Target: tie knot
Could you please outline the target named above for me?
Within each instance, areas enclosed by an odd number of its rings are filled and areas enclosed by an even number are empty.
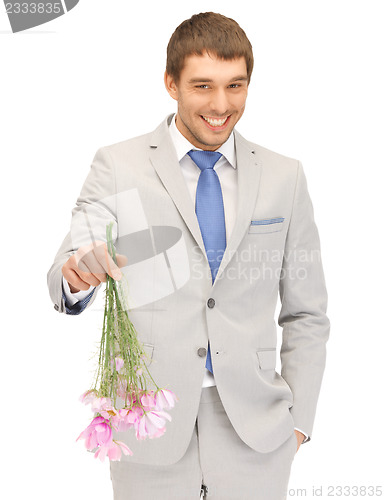
[[[208,169],[212,169],[219,159],[221,158],[222,154],[214,151],[202,151],[190,150],[187,154],[189,155],[198,167],[202,170]]]

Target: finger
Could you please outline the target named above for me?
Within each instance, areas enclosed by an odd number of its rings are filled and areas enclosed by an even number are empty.
[[[67,282],[75,288],[79,290],[84,291],[88,290],[90,286],[90,284],[82,280],[80,276],[72,269],[67,268],[65,271],[63,267],[63,275]]]
[[[93,286],[96,287],[100,284],[100,280],[92,273],[90,271],[85,263],[86,262],[82,262],[82,269],[78,268],[77,273],[84,282],[88,283]]]
[[[99,283],[102,282],[106,282],[106,274],[103,268],[96,258],[93,249],[84,254],[79,261],[78,266],[80,270],[86,273],[91,273],[95,276]],[[93,285],[96,286],[98,285]]]
[[[93,251],[95,256],[97,260],[101,265],[106,273],[114,279],[117,280],[121,279],[122,275],[120,270],[111,257],[108,252],[106,244],[102,244],[104,245],[99,245],[95,246]]]
[[[121,279],[122,275],[120,270],[108,253],[107,249],[108,248],[104,247],[104,253],[105,259],[107,266],[107,271],[110,276],[114,279],[117,280]]]
[[[124,267],[127,265],[128,261],[127,257],[124,255],[120,254],[116,254],[116,256],[117,264],[119,268]]]

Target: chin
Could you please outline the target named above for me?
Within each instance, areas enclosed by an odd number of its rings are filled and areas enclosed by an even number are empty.
[[[216,145],[218,146],[226,142],[230,135],[232,131],[232,129],[228,134],[227,130],[225,133],[217,133],[213,134],[208,137],[204,138],[206,139],[205,144],[212,146]]]

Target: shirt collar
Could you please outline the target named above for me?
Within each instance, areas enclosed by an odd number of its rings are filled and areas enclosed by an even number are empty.
[[[178,129],[175,122],[175,114],[169,126],[169,130],[171,138],[175,148],[177,156],[179,162],[191,149],[199,150],[200,149],[192,145],[181,133]],[[221,153],[226,159],[231,166],[235,169],[237,168],[235,149],[234,135],[232,131],[229,137],[225,143],[216,151]]]

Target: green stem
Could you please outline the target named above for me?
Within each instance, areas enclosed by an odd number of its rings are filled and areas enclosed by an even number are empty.
[[[127,392],[124,403],[127,407],[129,393],[147,391],[147,373],[157,390],[160,390],[150,373],[146,364],[143,360],[144,351],[134,326],[129,318],[127,310],[122,302],[124,298],[124,291],[120,283],[116,282],[112,277],[107,274],[102,335],[100,345],[98,368],[95,383],[95,389],[100,397],[111,397],[116,408],[118,383],[122,379],[127,386]],[[114,262],[117,263],[115,250],[112,239],[112,232],[113,222],[106,227],[107,249]],[[116,359],[119,355],[124,361],[123,372],[119,374],[116,369]],[[136,370],[144,366],[146,372],[138,376]],[[136,404],[142,407],[141,403],[137,402]]]

